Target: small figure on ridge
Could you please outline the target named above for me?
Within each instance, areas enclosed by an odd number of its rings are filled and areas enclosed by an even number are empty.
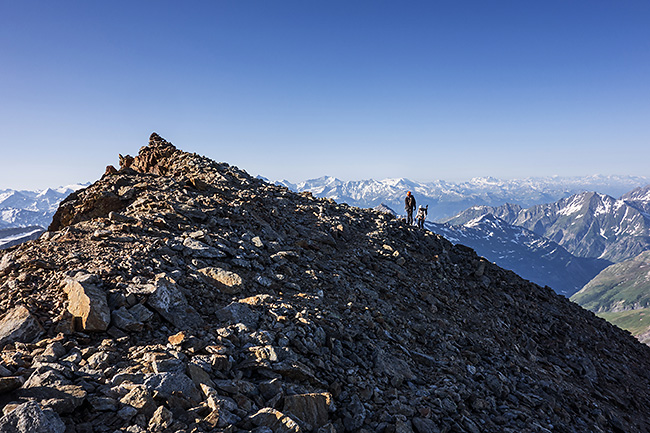
[[[424,222],[426,218],[426,216],[428,212],[428,205],[424,208],[421,204],[416,215],[416,219],[418,227],[422,229],[423,227],[424,229]]]
[[[416,201],[414,197],[411,192],[412,191],[408,191],[405,200],[405,210],[407,214],[407,224],[412,226],[413,222],[413,211],[415,210],[416,206]]]

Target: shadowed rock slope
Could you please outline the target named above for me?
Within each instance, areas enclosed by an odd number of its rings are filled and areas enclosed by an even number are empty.
[[[155,134],[135,158],[121,157],[122,168],[70,196],[61,205],[48,232],[39,239],[2,252],[0,259],[0,343],[2,358],[0,377],[1,431],[96,432],[417,432],[646,432],[650,427],[650,348],[573,303],[492,264],[465,247],[455,246],[434,233],[405,226],[388,214],[341,205],[265,183],[236,168],[179,150]]]

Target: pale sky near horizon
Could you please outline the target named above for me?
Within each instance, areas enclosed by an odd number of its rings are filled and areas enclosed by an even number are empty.
[[[117,165],[117,153],[135,155],[153,130],[182,149],[236,165],[254,175],[295,182],[328,174],[347,180],[404,177],[420,181],[439,179],[454,181],[480,176],[519,178],[532,176],[609,174],[650,176],[650,3],[646,0],[609,1],[593,0],[498,1],[460,0],[399,2],[378,0],[350,1],[113,1],[109,2],[0,0],[0,189],[34,189],[98,180],[108,164]]]

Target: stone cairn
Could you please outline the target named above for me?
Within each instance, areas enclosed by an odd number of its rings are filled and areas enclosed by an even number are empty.
[[[650,432],[650,348],[547,288],[539,287],[430,232],[405,225],[388,213],[351,207],[264,182],[235,167],[180,150],[154,133],[136,157],[120,156],[121,169],[108,171],[98,182],[69,196],[60,206],[47,232],[36,240],[3,251],[0,256],[0,432],[147,432],[370,433],[509,432],[516,433]]]

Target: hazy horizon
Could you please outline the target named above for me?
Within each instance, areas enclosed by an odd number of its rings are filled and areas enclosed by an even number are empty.
[[[460,185],[466,183],[470,183],[476,180],[490,179],[494,179],[501,182],[513,182],[531,180],[547,180],[551,179],[574,180],[583,180],[591,178],[632,178],[645,181],[650,185],[650,176],[624,175],[617,174],[609,175],[596,174],[581,176],[561,176],[557,175],[543,176],[535,176],[516,178],[503,178],[492,176],[477,176],[472,178],[455,180],[449,179],[441,179],[425,180],[403,177],[393,177],[356,179],[340,178],[334,176],[324,175],[306,178],[294,181],[284,178],[274,179],[270,179],[258,174],[248,173],[255,177],[260,177],[269,182],[288,182],[295,185],[305,182],[313,181],[324,178],[335,178],[340,181],[345,182],[360,182],[373,181],[382,182],[390,180],[398,180],[403,179],[414,183],[425,184],[446,183],[452,185]],[[52,189],[90,185],[100,178],[86,181],[72,182],[67,184],[53,185],[48,185],[43,187],[25,188],[0,185],[0,191],[14,190],[17,191],[30,191],[37,192]],[[645,184],[638,183],[643,187]]]

